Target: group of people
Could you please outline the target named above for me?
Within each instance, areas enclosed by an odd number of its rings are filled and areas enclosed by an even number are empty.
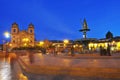
[[[100,48],[100,55],[103,56],[111,56],[110,49],[110,45],[108,43],[107,49],[104,49],[101,45]]]

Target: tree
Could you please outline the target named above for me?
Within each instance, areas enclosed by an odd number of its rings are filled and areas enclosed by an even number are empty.
[[[113,38],[113,35],[109,30],[106,34],[106,39],[110,39]]]

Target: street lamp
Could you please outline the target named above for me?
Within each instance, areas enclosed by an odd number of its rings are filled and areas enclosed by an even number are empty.
[[[6,52],[5,56],[9,55],[7,53],[7,45],[8,43],[6,39],[5,44],[4,43],[3,45],[3,49],[4,47]],[[8,32],[4,32],[5,39],[6,37],[7,39],[10,38],[10,33]],[[4,46],[5,45],[5,48]]]
[[[44,45],[44,41],[40,41],[39,44],[42,48]]]
[[[65,51],[68,55],[67,43],[68,45],[69,41],[69,40],[65,39],[64,41],[63,39]]]
[[[64,42],[66,44],[70,43],[69,42],[69,40],[65,39]]]
[[[66,46],[69,42],[70,41],[66,39],[62,41],[64,42],[64,47],[66,47]]]
[[[6,38],[10,38],[10,33],[8,32],[4,32],[4,35]]]

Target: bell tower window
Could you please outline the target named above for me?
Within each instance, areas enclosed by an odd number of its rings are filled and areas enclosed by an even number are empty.
[[[30,34],[31,33],[34,31],[30,30]]]
[[[16,31],[16,29],[13,29],[14,34]]]

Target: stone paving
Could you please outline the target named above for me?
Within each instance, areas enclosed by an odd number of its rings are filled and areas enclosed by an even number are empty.
[[[67,57],[63,56],[64,57],[58,56],[53,56],[47,55],[35,54],[34,57],[34,62],[30,65],[37,65],[41,66],[45,65],[50,66],[54,66],[69,67],[82,67],[86,68],[84,67],[88,68],[86,67],[99,68],[120,68],[120,57],[118,56],[98,56],[100,57],[96,56],[98,57],[93,56],[91,57],[85,56],[81,56],[77,57],[76,55],[76,57],[66,56]],[[28,64],[30,64],[28,56],[22,56],[21,58]]]
[[[72,80],[72,77],[76,77],[75,79],[73,78],[73,80],[83,80],[79,78],[83,78],[85,80],[89,80],[89,78],[87,77],[91,77],[91,79],[90,80],[119,80],[120,78],[120,59],[119,54],[110,56],[83,56],[72,56],[74,57],[68,56],[60,56],[47,55],[35,54],[34,57],[34,62],[32,63],[29,62],[29,60],[28,56],[23,56],[19,58],[27,65],[27,68],[23,65],[25,69],[28,69],[29,66],[29,70],[25,70],[31,73],[32,75],[36,74],[40,74],[39,76],[43,77],[44,78],[44,76],[40,76],[44,74],[42,73],[47,73],[52,74],[58,76],[58,78],[59,78],[60,75],[64,76],[64,79],[59,79],[58,80]],[[50,80],[56,80],[58,79],[48,79]],[[47,80],[47,79],[40,79],[43,80]],[[35,78],[34,76],[31,77]],[[48,74],[48,77],[50,77]],[[54,73],[56,74],[53,74]]]
[[[59,75],[40,75],[36,74],[24,73],[27,74],[29,80],[120,80],[119,78],[107,78],[93,77],[85,77],[77,76],[73,76]]]

